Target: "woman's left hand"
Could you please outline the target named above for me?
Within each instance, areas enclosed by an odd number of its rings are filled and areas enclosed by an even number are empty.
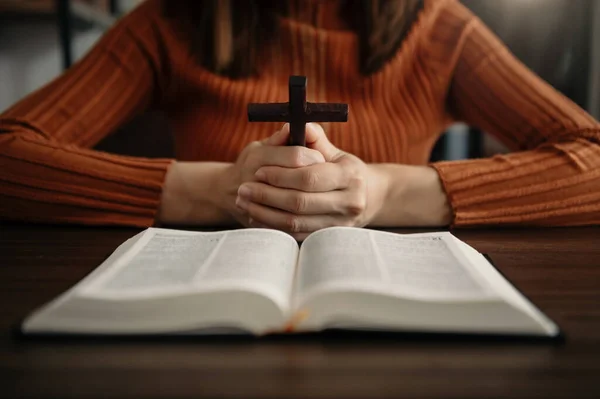
[[[356,156],[343,152],[330,143],[321,127],[316,124],[308,124],[306,130],[307,147],[315,149],[322,153],[327,162],[299,168],[288,168],[272,166],[264,166],[257,170],[256,177],[258,181],[243,183],[239,189],[236,204],[251,219],[250,226],[273,228],[290,233],[297,239],[302,239],[312,232],[329,226],[354,226],[361,227],[367,225],[384,205],[388,184],[384,175],[366,164]],[[287,124],[284,129],[290,129]]]

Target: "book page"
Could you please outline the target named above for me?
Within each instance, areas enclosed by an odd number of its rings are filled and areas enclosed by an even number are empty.
[[[192,285],[194,277],[206,262],[225,237],[226,233],[192,234],[184,234],[167,231],[157,231],[140,249],[129,261],[126,267],[121,267],[103,286],[103,290],[110,291],[125,291],[158,288],[188,287]]]
[[[115,262],[114,266],[109,269],[88,287],[88,291],[97,295],[114,296],[144,295],[149,296],[189,291],[210,291],[228,289],[240,289],[263,290],[276,296],[281,303],[289,298],[298,251],[297,243],[291,236],[278,232],[261,229],[232,230],[225,232],[193,232],[165,229],[149,229],[132,248]]]
[[[475,277],[462,265],[462,261],[451,248],[453,237],[448,233],[436,233],[405,235],[354,228],[332,228],[320,231],[307,239],[302,248],[299,265],[297,291],[297,296],[305,296],[316,290],[335,289],[353,289],[365,290],[400,296],[413,297],[427,300],[485,298],[493,294],[490,288],[483,282]]]
[[[387,273],[389,287],[398,294],[433,299],[484,298],[491,294],[489,287],[475,277],[464,264],[464,260],[460,259],[457,253],[450,247],[454,245],[452,236],[447,233],[433,233],[413,235],[404,235],[379,232],[371,232],[379,259]]]
[[[290,236],[280,232],[264,229],[243,229],[229,232],[225,238],[221,248],[196,277],[196,284],[203,286],[225,285],[231,283],[252,281],[272,287],[288,301],[291,294],[293,280],[298,254],[298,243]]]
[[[358,229],[330,228],[315,232],[304,241],[299,260],[298,279],[296,288],[298,293],[305,293],[317,286],[333,283],[348,282],[354,284],[381,285],[386,283],[387,277],[376,260],[376,254],[368,230]]]

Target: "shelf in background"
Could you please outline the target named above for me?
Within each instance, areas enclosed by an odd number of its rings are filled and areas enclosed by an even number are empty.
[[[49,20],[57,18],[56,1],[52,0],[0,0],[0,17],[3,20],[16,20],[21,19],[34,20]],[[105,0],[84,1],[84,0],[70,1],[70,9],[73,19],[74,27],[81,28],[95,26],[106,29],[113,25],[117,18],[111,14],[109,8],[109,1]]]

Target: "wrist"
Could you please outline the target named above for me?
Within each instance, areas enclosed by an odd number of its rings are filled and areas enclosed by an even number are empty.
[[[186,162],[174,162],[170,167],[165,177],[158,215],[158,219],[161,223],[172,224],[182,224],[211,225],[220,223],[229,220],[228,215],[223,206],[220,182],[225,171],[229,164],[222,163]]]
[[[380,179],[385,182],[384,200],[382,205],[373,219],[372,224],[383,227],[400,226],[422,227],[445,226],[450,225],[452,213],[447,197],[437,171],[433,168],[426,166],[417,166],[397,164],[381,164],[379,165],[370,165],[381,175]]]
[[[380,226],[390,226],[390,215],[388,209],[391,208],[390,204],[394,202],[395,183],[393,179],[392,165],[382,164],[368,164],[369,174],[368,197],[367,205],[369,209],[369,224]]]
[[[448,199],[437,170],[429,166],[414,166],[404,165],[404,170],[406,174],[406,179],[402,191],[401,196],[404,209],[404,217],[408,225],[430,227],[448,226],[451,222],[452,212]]]

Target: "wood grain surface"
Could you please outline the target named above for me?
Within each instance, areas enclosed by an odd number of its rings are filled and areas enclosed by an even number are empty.
[[[458,230],[453,233],[480,251],[488,254],[502,273],[543,311],[560,325],[567,338],[560,343],[439,336],[400,335],[384,336],[330,336],[287,339],[230,339],[176,338],[166,339],[48,338],[26,339],[12,333],[12,328],[31,311],[70,287],[92,270],[123,241],[140,230],[123,228],[51,226],[4,224],[0,226],[0,396],[15,398],[288,398],[385,398],[396,397],[419,398],[483,398],[488,397],[527,398],[600,398],[600,228]],[[397,230],[401,232],[414,232],[418,230]]]

